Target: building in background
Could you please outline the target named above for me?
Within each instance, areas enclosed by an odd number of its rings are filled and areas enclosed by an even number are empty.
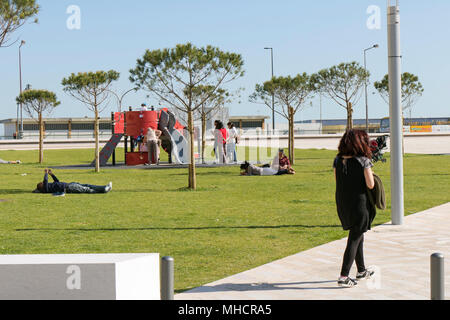
[[[45,138],[63,139],[90,138],[94,137],[94,118],[48,118],[44,119]],[[37,139],[39,136],[39,126],[37,121],[33,119],[23,119],[23,139]],[[0,120],[0,124],[3,124],[4,131],[3,135],[5,139],[14,139],[19,130],[20,123],[17,122],[17,119]],[[101,118],[99,125],[99,135],[104,138],[110,138],[112,131],[112,124],[111,118]]]
[[[239,129],[242,131],[253,130],[257,129],[266,130],[266,120],[270,119],[270,117],[268,116],[233,116],[229,118],[229,122],[233,123],[237,129]]]

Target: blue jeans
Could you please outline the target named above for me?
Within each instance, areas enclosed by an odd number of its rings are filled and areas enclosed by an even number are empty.
[[[98,186],[86,184],[75,183],[71,183],[67,185],[66,193],[81,194],[91,194],[102,193],[106,193],[106,186]]]

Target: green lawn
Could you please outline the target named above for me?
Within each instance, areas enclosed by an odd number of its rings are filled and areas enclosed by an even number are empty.
[[[0,172],[0,204],[0,254],[125,253],[155,252],[175,257],[175,285],[178,292],[220,279],[346,236],[339,223],[334,204],[334,184],[332,172],[333,151],[297,150],[296,167],[298,175],[277,177],[240,177],[238,167],[198,169],[198,192],[186,191],[187,169],[161,170],[130,170],[106,169],[97,175],[91,170],[54,170],[61,181],[103,184],[113,181],[113,191],[106,195],[70,195],[60,198],[30,193],[42,178],[44,166],[37,165],[38,151],[1,151],[0,158],[12,160],[22,159],[23,165],[0,165]],[[405,155],[405,208],[407,214],[418,212],[450,201],[450,156]],[[60,150],[45,152],[47,166],[53,166],[88,163],[92,160],[92,150]],[[389,162],[376,164],[375,170],[384,181],[389,203]],[[390,210],[378,213],[376,224],[390,221]],[[124,155],[118,152],[119,161]]]

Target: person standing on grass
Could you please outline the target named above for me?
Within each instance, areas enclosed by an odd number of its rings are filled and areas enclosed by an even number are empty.
[[[148,129],[147,136],[147,140],[148,160],[148,164],[159,164],[160,151],[159,144],[159,139],[163,133],[159,130],[155,130],[150,127]]]
[[[338,281],[338,285],[342,287],[352,287],[356,285],[357,281],[370,278],[375,272],[365,268],[363,249],[364,239],[364,233],[371,229],[371,225],[376,213],[368,198],[367,189],[373,190],[375,184],[372,169],[373,165],[371,161],[371,151],[369,143],[369,137],[365,131],[361,130],[349,130],[344,134],[339,146],[339,152],[334,161],[334,171],[336,182],[336,202],[338,214],[344,230],[349,231],[347,246],[344,254],[341,274]],[[355,280],[349,277],[350,270],[354,262],[356,262],[358,272]]]
[[[239,135],[237,130],[232,122],[227,123],[228,130],[228,134],[227,147],[227,153],[229,161],[233,163],[237,163],[237,145],[239,142]]]
[[[228,133],[223,124],[220,120],[215,122],[216,125],[214,133],[215,141],[215,149],[216,163],[222,164],[227,163],[226,143],[228,138]]]

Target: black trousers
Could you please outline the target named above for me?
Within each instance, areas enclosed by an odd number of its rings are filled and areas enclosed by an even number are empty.
[[[348,277],[352,266],[355,261],[359,272],[363,272],[366,270],[364,260],[363,248],[364,240],[364,233],[356,232],[351,230],[349,234],[347,245],[344,255],[342,268],[341,272],[341,276]]]

